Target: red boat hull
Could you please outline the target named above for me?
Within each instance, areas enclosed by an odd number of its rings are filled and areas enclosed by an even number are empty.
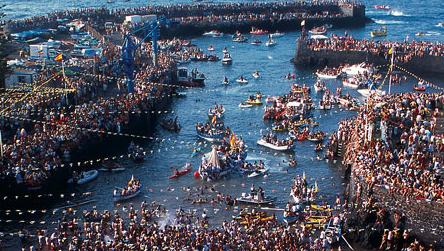
[[[177,175],[173,175],[168,178],[170,179],[177,178],[187,173],[191,170],[191,167],[189,167],[187,168],[182,170],[181,169]]]

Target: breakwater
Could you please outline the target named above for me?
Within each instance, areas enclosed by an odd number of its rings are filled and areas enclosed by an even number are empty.
[[[332,48],[329,46],[318,46],[313,44],[325,43],[310,39],[304,39],[298,38],[295,55],[292,61],[299,66],[308,66],[323,67],[327,66],[336,67],[342,64],[355,64],[364,62],[372,63],[376,65],[388,65],[390,60],[388,52],[391,48],[391,43],[384,44],[376,43],[377,47],[367,48],[369,47],[349,48]],[[416,44],[405,44],[398,52],[395,48],[396,54],[395,64],[413,72],[422,72],[429,73],[444,74],[444,56],[433,53],[434,48],[432,44],[427,44],[428,47],[424,53],[417,53],[411,54],[412,50],[403,50],[403,48],[414,48]],[[361,41],[353,39],[352,43],[360,44]],[[364,44],[372,43],[371,41],[365,40]],[[330,44],[328,39],[326,44]]]

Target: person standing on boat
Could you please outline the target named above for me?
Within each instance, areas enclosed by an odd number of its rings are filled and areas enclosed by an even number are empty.
[[[251,197],[253,200],[256,194],[255,188],[254,184],[252,184],[251,189]]]
[[[258,202],[263,201],[264,199],[264,190],[261,188],[263,187],[259,187],[257,192],[258,194]]]

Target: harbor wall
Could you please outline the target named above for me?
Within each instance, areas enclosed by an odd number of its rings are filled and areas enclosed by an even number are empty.
[[[318,67],[322,68],[326,66],[336,67],[344,63],[355,64],[364,62],[372,63],[376,65],[388,65],[390,60],[384,57],[386,56],[366,52],[364,51],[354,51],[346,50],[342,51],[326,50],[311,50],[308,46],[308,41],[303,39],[298,39],[294,58],[292,60],[293,63],[298,66],[313,67]],[[397,65],[414,72],[420,72],[440,74],[444,74],[444,57],[440,57],[427,55],[422,56],[414,56],[406,63],[394,63]]]

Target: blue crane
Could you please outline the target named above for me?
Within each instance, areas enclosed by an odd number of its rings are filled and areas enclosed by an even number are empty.
[[[135,52],[144,41],[150,37],[152,38],[153,48],[153,62],[154,66],[157,66],[157,59],[158,51],[157,40],[160,35],[159,27],[166,21],[166,17],[162,17],[126,35],[122,47],[122,59],[124,66],[124,71],[126,74],[126,81],[128,89],[128,93],[134,93],[134,85],[133,81],[134,77],[134,56]],[[131,37],[137,36],[142,39],[136,44]]]

